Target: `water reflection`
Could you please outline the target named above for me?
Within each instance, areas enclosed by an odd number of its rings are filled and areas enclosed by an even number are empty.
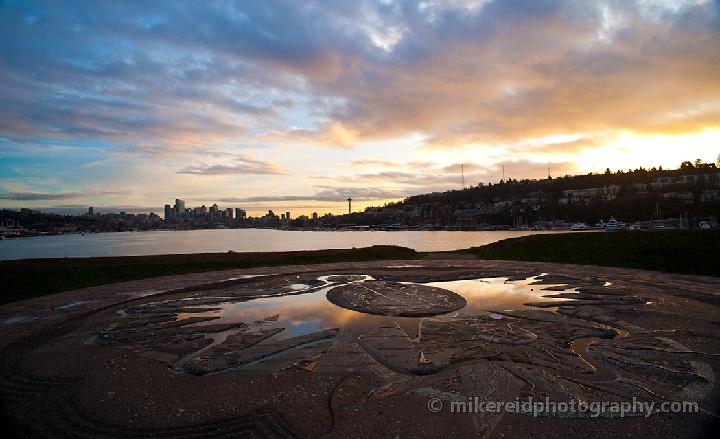
[[[536,234],[558,233],[554,231],[396,231],[389,232],[377,231],[291,231],[268,229],[209,229],[186,231],[151,231],[139,233],[116,232],[16,238],[0,241],[0,260],[38,258],[120,256],[226,252],[230,250],[237,252],[260,252],[312,250],[360,247],[375,245],[396,245],[413,248],[419,251],[448,251],[484,245],[504,239]]]
[[[525,303],[543,301],[563,301],[568,299],[553,297],[547,297],[547,295],[556,295],[562,293],[575,292],[574,288],[559,291],[555,290],[549,291],[542,289],[547,288],[563,287],[560,285],[531,285],[539,280],[534,276],[521,281],[510,281],[506,278],[486,278],[428,283],[424,285],[447,289],[461,295],[467,300],[467,305],[459,312],[470,314],[486,310],[527,309],[535,308],[524,305]]]
[[[369,276],[362,275],[350,276],[331,276],[317,278],[324,284],[317,288],[306,284],[293,284],[286,286],[288,295],[259,298],[247,301],[228,301],[205,306],[194,307],[197,312],[180,313],[178,319],[206,316],[214,316],[220,318],[197,325],[239,322],[251,323],[262,321],[262,328],[285,328],[273,338],[283,339],[332,328],[339,328],[343,331],[339,337],[354,337],[388,323],[397,322],[410,337],[416,337],[421,318],[371,315],[339,307],[326,300],[326,292],[339,285],[374,280]],[[529,285],[538,279],[533,277],[520,281],[510,281],[506,278],[486,278],[426,283],[425,285],[447,289],[465,297],[467,305],[458,311],[433,317],[437,319],[451,319],[490,310],[529,309],[523,303],[541,301],[560,301],[568,299],[544,297],[545,294],[557,294],[561,292],[573,292],[575,289],[544,291],[540,288],[561,287],[557,285]]]

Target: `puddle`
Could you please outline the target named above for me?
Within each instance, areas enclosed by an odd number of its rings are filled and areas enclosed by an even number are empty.
[[[268,274],[257,274],[253,275],[241,275],[237,277],[233,277],[224,279],[221,281],[234,281],[242,279],[249,279],[259,277],[268,276]]]
[[[97,302],[94,300],[78,300],[74,301],[58,307],[55,309],[62,310],[68,309],[87,304]]]
[[[524,306],[525,303],[542,301],[547,302],[563,302],[569,299],[561,297],[547,297],[551,295],[576,292],[574,288],[561,289],[564,285],[556,284],[533,284],[540,280],[536,277],[532,277],[522,280],[511,280],[503,277],[501,278],[485,278],[427,283],[422,285],[431,286],[450,290],[464,297],[468,302],[465,307],[457,311],[457,313],[468,314],[474,314],[480,311],[518,309],[541,309],[530,306]],[[543,308],[550,311],[554,308]]]
[[[199,326],[241,322],[250,323],[263,322],[257,326],[265,330],[271,328],[285,328],[272,339],[285,339],[336,327],[344,330],[339,337],[353,338],[385,324],[395,322],[412,338],[417,336],[420,317],[405,317],[373,315],[338,307],[326,299],[326,292],[337,286],[349,283],[358,283],[374,280],[370,275],[329,275],[317,278],[322,284],[315,286],[307,284],[292,284],[285,286],[287,294],[280,296],[262,297],[246,301],[234,301],[192,306],[193,312],[178,313],[177,319],[181,320],[196,317],[219,317],[213,320],[192,325]],[[467,305],[459,310],[447,314],[431,317],[435,319],[449,319],[481,313],[490,310],[525,309],[537,309],[522,305],[527,302],[548,301],[565,301],[569,299],[542,296],[562,292],[575,292],[574,288],[546,291],[541,288],[562,287],[558,285],[529,285],[538,279],[533,277],[518,281],[510,281],[506,278],[490,278],[426,283],[421,284],[446,289],[466,297]],[[277,321],[267,321],[265,317],[279,315]]]
[[[141,298],[165,292],[169,290],[161,290],[149,289],[151,290],[139,291],[128,292],[124,294],[126,294],[132,297],[134,297]]]
[[[606,382],[611,381],[617,378],[617,373],[603,362],[598,360],[588,352],[588,347],[593,343],[601,339],[600,338],[594,337],[590,337],[573,340],[571,344],[571,350],[582,359],[585,363],[591,367],[594,372],[592,376],[589,377],[585,376],[583,378],[588,381],[595,382]]]
[[[25,316],[14,316],[1,321],[0,320],[0,324],[5,325],[9,325],[28,322],[36,319],[35,317]]]

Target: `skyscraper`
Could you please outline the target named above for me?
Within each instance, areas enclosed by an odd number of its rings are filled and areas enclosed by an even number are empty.
[[[174,213],[174,211],[170,204],[165,204],[164,209],[164,220],[167,221],[174,219],[173,211]]]
[[[175,202],[175,206],[176,218],[181,219],[179,218],[183,218],[185,215],[185,201],[181,199],[176,199]]]

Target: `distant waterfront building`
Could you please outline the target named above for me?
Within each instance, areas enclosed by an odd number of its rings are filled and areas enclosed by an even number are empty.
[[[318,214],[317,212],[313,212],[312,214],[312,218],[313,220],[317,220],[318,218]]]
[[[219,208],[217,204],[214,204],[209,208],[209,212],[213,218],[219,215]]]
[[[246,211],[240,208],[235,208],[235,219],[245,219],[246,217]]]
[[[225,215],[227,219],[233,219],[233,209],[231,208],[227,208],[225,211]]]
[[[282,213],[281,214],[281,220],[285,220],[286,218],[286,214]]]
[[[41,213],[39,210],[37,210],[26,208],[21,208],[20,211],[21,216],[38,215]]]
[[[290,212],[288,211],[286,211],[285,216],[286,219],[289,220],[290,220]]]
[[[170,204],[165,204],[164,209],[164,220],[167,221],[174,219],[174,214],[173,216],[174,211]]]
[[[94,209],[91,205],[88,209],[88,216],[92,217],[93,215],[94,217]]]
[[[186,209],[185,205],[185,201],[181,199],[176,199],[175,202],[175,208],[176,218],[181,218],[185,216],[185,211]]]
[[[661,194],[662,198],[666,200],[673,200],[678,201],[683,203],[692,204],[694,201],[694,196],[693,192],[689,191],[677,191],[675,192],[668,192]]]
[[[704,190],[700,195],[700,201],[703,202],[713,202],[720,201],[720,190]]]

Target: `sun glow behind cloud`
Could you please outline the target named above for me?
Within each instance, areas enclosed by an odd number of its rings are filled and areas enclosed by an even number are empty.
[[[589,149],[579,155],[576,161],[583,170],[596,171],[608,168],[614,171],[632,169],[640,167],[662,166],[666,169],[677,168],[682,161],[693,161],[698,158],[706,162],[713,163],[718,154],[720,142],[720,129],[708,129],[701,132],[674,135],[650,134],[640,135],[629,132],[621,133],[608,140],[602,148]]]
[[[358,209],[423,192],[460,188],[463,171],[467,185],[497,181],[502,177],[531,178],[558,175],[655,166],[676,167],[684,160],[714,161],[720,151],[720,82],[719,78],[720,22],[717,2],[644,0],[621,2],[502,0],[400,2],[396,1],[201,3],[156,2],[149,4],[90,2],[70,10],[57,3],[0,1],[0,94],[0,198],[0,206],[51,206],[59,200],[77,204],[159,206],[179,196],[192,205],[219,203],[252,211],[345,212],[348,194]]]

